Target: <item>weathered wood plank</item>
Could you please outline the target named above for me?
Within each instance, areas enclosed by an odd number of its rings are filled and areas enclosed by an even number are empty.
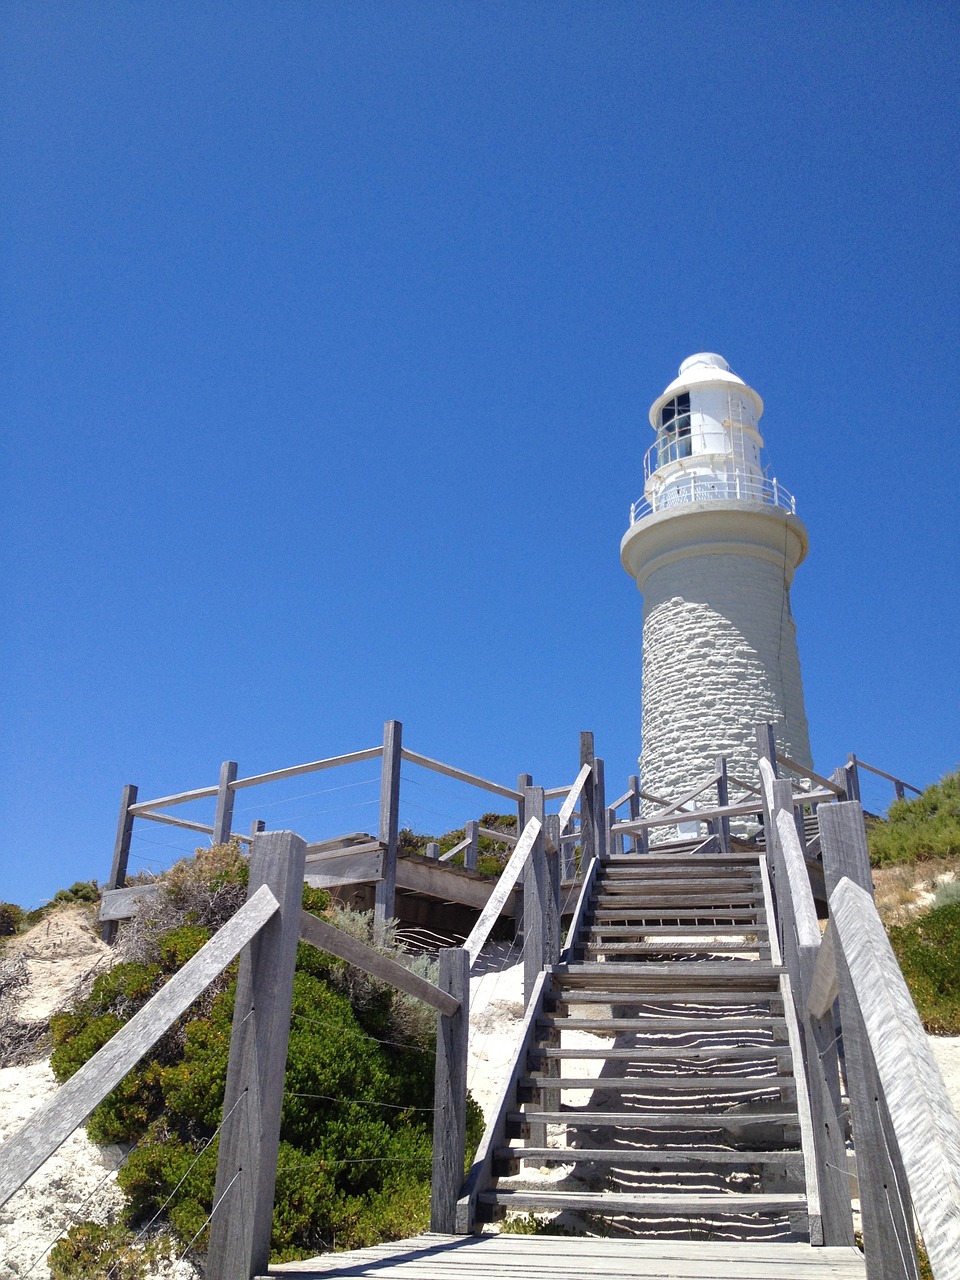
[[[379,828],[379,840],[385,849],[382,877],[376,884],[374,908],[375,925],[382,929],[386,920],[394,916],[398,851],[400,779],[402,752],[402,724],[398,721],[386,721],[384,727],[384,744],[382,758]]]
[[[788,756],[776,753],[776,762],[782,765],[788,770],[816,783],[821,787],[833,792],[837,796],[843,798],[844,790],[836,784]]]
[[[541,824],[538,818],[531,818],[525,825],[521,837],[488,900],[464,945],[470,959],[470,967],[474,965],[495,923],[505,906],[512,890],[523,870],[532,848],[541,831]]]
[[[212,836],[214,828],[210,825],[172,817],[172,816],[151,811],[141,811],[136,816],[140,818]]]
[[[305,842],[291,831],[262,833],[255,838],[250,861],[250,895],[269,889],[280,908],[242,955],[237,984],[219,1145],[214,1201],[205,1274],[208,1280],[247,1280],[268,1266],[285,1075],[302,894]]]
[[[399,858],[397,868],[397,887],[406,890],[448,902],[456,902],[482,911],[500,882],[459,867],[440,863],[418,856]],[[517,895],[512,891],[507,897],[501,913],[514,914],[516,909]]]
[[[262,928],[278,910],[278,902],[269,888],[263,886],[140,1011],[67,1081],[0,1149],[0,1204],[4,1203],[87,1117],[220,972]]]
[[[304,881],[313,888],[331,889],[349,885],[379,882],[382,878],[384,854],[381,849],[380,851],[356,854],[352,853],[339,857],[326,858],[306,864]]]
[[[133,917],[139,910],[139,902],[148,903],[160,894],[162,886],[158,882],[149,884],[130,886],[119,889],[105,891],[101,900],[98,917],[101,922],[115,922]]]
[[[440,952],[440,986],[449,1001],[456,1003],[457,1009],[443,1012],[438,1022],[434,1104],[434,1136],[431,1190],[431,1231],[456,1231],[458,1199],[464,1176],[466,1127],[467,1072],[469,1025],[469,957],[463,948],[447,948]]]
[[[694,1241],[660,1236],[654,1239],[583,1237],[520,1236],[512,1233],[453,1236],[432,1233],[368,1249],[327,1255],[307,1261],[274,1265],[270,1272],[315,1280],[409,1280],[409,1276],[429,1280],[588,1280],[864,1280],[863,1258],[856,1249],[812,1249],[807,1244],[759,1239],[743,1242],[708,1237]]]
[[[828,899],[843,878],[848,879],[873,896],[873,884],[862,808],[858,803],[849,801],[819,807],[817,813],[820,830],[825,885]]]
[[[285,779],[380,757],[383,752],[382,744],[374,747],[264,773],[236,780],[231,784],[233,791],[253,786]],[[171,803],[180,801],[167,799],[156,804]]]
[[[460,1007],[458,1001],[437,986],[407,969],[402,963],[382,954],[367,944],[303,910],[300,917],[300,937],[314,946],[348,962],[374,977],[427,1003],[447,1016],[452,1016]]]
[[[824,1018],[831,1010],[839,992],[835,948],[835,928],[831,920],[823,934],[811,983],[806,999],[807,1009],[814,1018]]]
[[[471,820],[465,824],[465,844],[464,865],[466,869],[476,871],[479,857],[479,842],[481,831],[479,821]]]
[[[230,838],[235,797],[231,785],[236,779],[239,765],[234,761],[226,761],[221,764],[214,822],[212,832],[212,843],[216,845],[228,843]]]
[[[565,833],[571,817],[576,809],[580,796],[587,781],[591,774],[591,765],[584,763],[561,806],[559,814],[561,836]]]
[[[478,825],[478,834],[499,843],[515,846],[519,838],[517,835],[507,832],[499,831],[495,829],[484,827]]]
[[[135,785],[128,784],[123,789],[110,875],[108,881],[107,888],[113,890],[122,888],[125,883],[134,819],[132,807],[136,801],[138,790]],[[104,943],[113,944],[118,929],[114,918],[101,916],[102,923],[101,936]]]
[[[520,800],[520,792],[515,790],[468,772],[443,763],[418,753],[410,751],[404,748],[402,752],[403,759],[433,771],[469,784],[509,799]]]
[[[850,1004],[853,1000],[863,1026],[909,1186],[910,1194],[936,1278],[960,1276],[960,1126],[912,1000],[870,894],[846,878],[830,894],[830,908],[836,931],[842,1020],[846,1037]],[[866,1191],[884,1180],[875,1162],[881,1153],[860,1145],[865,1115],[855,1105],[854,1128],[864,1215],[864,1234],[867,1239]],[[875,1113],[872,1097],[861,1100]],[[857,1104],[851,1079],[851,1099]],[[873,1279],[868,1252],[868,1273]]]

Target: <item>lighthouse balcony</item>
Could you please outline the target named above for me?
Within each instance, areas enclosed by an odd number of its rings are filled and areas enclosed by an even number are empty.
[[[630,525],[666,509],[689,504],[714,501],[743,501],[776,507],[796,515],[796,502],[794,496],[775,479],[749,474],[737,474],[725,476],[702,474],[690,474],[673,477],[661,487],[654,489],[648,488],[643,498],[632,504],[630,510]]]

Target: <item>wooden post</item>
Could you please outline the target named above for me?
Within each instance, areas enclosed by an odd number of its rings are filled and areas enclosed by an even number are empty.
[[[426,846],[425,855],[426,857],[434,860],[438,860],[440,855],[440,846],[438,842],[433,841],[429,841]]]
[[[402,724],[398,721],[386,721],[384,728],[384,743],[382,763],[379,829],[379,840],[385,847],[383,863],[383,878],[375,884],[374,927],[382,931],[383,924],[395,914],[396,875],[399,827],[399,805],[402,738]]]
[[[432,1180],[430,1231],[451,1234],[456,1232],[456,1207],[464,1176],[466,1131],[467,1062],[469,1026],[469,956],[463,948],[447,948],[439,952],[438,987],[460,1001],[460,1008],[452,1015],[438,1015],[435,1079]]]
[[[861,797],[860,792],[858,761],[854,754],[850,754],[844,769],[847,797],[849,801],[860,801]]]
[[[605,858],[609,856],[610,850],[607,838],[605,794],[604,763],[602,759],[594,758],[594,781],[595,827],[598,856]]]
[[[248,899],[265,883],[281,906],[241,955],[227,1077],[206,1274],[209,1280],[249,1280],[266,1272],[269,1258],[284,1081],[305,860],[306,843],[292,832],[270,832],[257,836],[251,853]]]
[[[729,803],[729,795],[727,758],[722,756],[716,758],[716,770],[718,775],[717,788],[718,807],[726,807]],[[730,837],[730,822],[728,817],[720,817],[717,828],[720,841],[720,851],[725,854],[731,852]]]
[[[842,947],[836,947],[836,963],[847,1083],[853,1128],[867,1276],[869,1280],[914,1280],[918,1277],[912,1207],[905,1172],[900,1159],[854,987]]]
[[[595,819],[596,811],[595,802],[594,739],[593,732],[581,731],[580,736],[580,769],[586,764],[591,767],[591,774],[587,779],[581,792],[579,805],[580,819],[581,876],[585,875],[589,865],[596,853],[597,843]]]
[[[478,865],[479,845],[479,821],[467,821],[465,828],[465,835],[469,842],[464,851],[464,867],[469,870],[476,870]]]
[[[525,826],[528,816],[526,812],[525,798],[526,790],[533,786],[533,776],[528,773],[520,773],[517,780],[517,790],[520,794],[520,798],[517,803],[517,834],[519,838]],[[524,888],[524,878],[517,883],[517,892],[515,897],[514,920],[514,935],[515,941],[523,939],[525,915]]]
[[[548,908],[548,897],[553,898],[549,888],[543,832],[541,831],[534,842],[523,876],[524,889],[525,923],[523,940],[524,980],[524,1007],[528,1001],[546,961],[547,923],[545,919]],[[524,794],[526,821],[536,816],[542,824],[544,820],[544,794],[542,788],[527,787]]]
[[[129,784],[123,788],[110,875],[106,888],[109,890],[121,888],[125,885],[126,874],[135,815],[130,812],[130,807],[136,803],[138,792],[137,785]],[[101,938],[106,943],[112,945],[115,940],[119,922],[113,920],[104,922],[101,927]]]
[[[778,770],[776,758],[776,745],[773,724],[763,723],[755,726],[755,731],[759,758],[768,760],[774,772],[774,777],[778,776]]]
[[[213,845],[228,844],[231,838],[235,793],[230,784],[237,778],[238,764],[233,761],[225,761],[221,766],[218,788],[215,815],[211,840]]]
[[[764,806],[768,848],[777,879],[777,922],[782,940],[782,953],[801,1033],[803,1060],[795,1063],[798,1089],[805,1086],[808,1098],[814,1163],[817,1195],[816,1220],[811,1206],[811,1235],[813,1242],[831,1246],[853,1245],[853,1231],[846,1161],[838,1058],[832,1014],[814,1018],[807,1007],[821,939],[813,897],[802,856],[804,846],[799,836],[790,850],[784,844],[793,831],[793,785],[788,779],[774,781],[770,806],[764,789]],[[778,822],[778,815],[786,819],[785,832]],[[792,857],[794,876],[786,862]]]
[[[628,780],[630,793],[628,804],[629,819],[633,820],[640,818],[640,789],[639,776],[631,775]],[[631,840],[631,851],[636,854],[641,852],[641,838],[635,835]]]
[[[523,939],[524,986],[524,1008],[528,1006],[547,962],[553,894],[546,862],[544,834],[541,830],[534,843],[524,871],[524,890],[525,924]],[[525,811],[527,822],[535,816],[544,822],[544,794],[542,788],[527,787],[525,791]],[[544,1146],[546,1142],[546,1124],[533,1121],[530,1125],[530,1145]]]
[[[264,820],[256,819],[251,822],[250,831],[251,838],[255,838],[259,834],[265,831],[266,824]]]
[[[822,857],[826,893],[828,898],[842,878],[846,877],[873,896],[874,890],[869,860],[869,853],[861,805],[852,801],[821,805],[818,810]]]
[[[562,903],[561,843],[559,834],[560,828],[558,814],[550,814],[545,816],[544,825],[545,844],[553,847],[554,853],[547,851],[547,863],[549,883],[548,899],[552,905],[547,921],[555,931],[552,935],[548,927],[547,936],[547,964],[558,963],[561,943],[560,934],[560,912]]]

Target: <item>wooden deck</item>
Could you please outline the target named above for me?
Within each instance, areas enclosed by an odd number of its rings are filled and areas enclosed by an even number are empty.
[[[489,1280],[500,1275],[505,1280],[617,1280],[620,1276],[634,1280],[864,1280],[866,1273],[862,1255],[854,1248],[816,1248],[803,1244],[769,1241],[735,1242],[712,1239],[690,1240],[506,1235],[459,1236],[427,1233],[410,1239],[356,1251],[333,1254],[310,1260],[273,1266],[268,1274],[307,1280],[363,1280]]]

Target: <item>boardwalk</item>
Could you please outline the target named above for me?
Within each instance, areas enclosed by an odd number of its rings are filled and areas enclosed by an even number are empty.
[[[863,1256],[854,1248],[812,1248],[803,1244],[703,1240],[691,1241],[532,1236],[506,1234],[463,1237],[427,1233],[408,1240],[272,1267],[269,1276],[295,1277],[299,1280],[463,1280],[553,1280],[616,1280],[619,1276],[640,1280],[865,1280]]]

